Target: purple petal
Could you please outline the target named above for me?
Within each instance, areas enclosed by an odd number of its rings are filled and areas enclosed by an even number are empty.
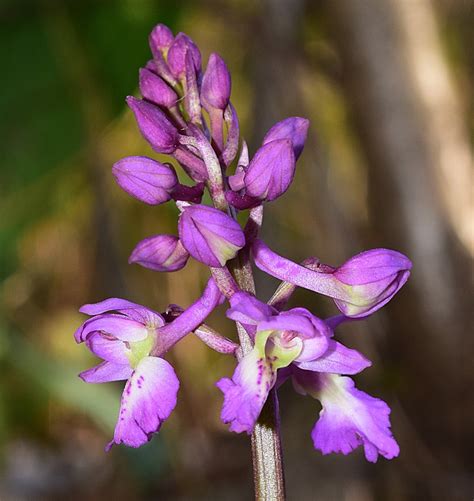
[[[186,69],[186,65],[185,61],[187,52],[190,51],[195,70],[198,72],[201,68],[201,55],[199,49],[189,37],[183,33],[178,33],[171,46],[168,53],[168,65],[171,72],[175,78],[181,78],[184,76]]]
[[[278,139],[263,145],[256,153],[249,163],[245,177],[245,184],[247,195],[254,197],[271,201],[283,194],[287,190],[293,179],[295,171],[295,158],[291,141],[287,139]]]
[[[391,433],[389,417],[390,409],[386,403],[355,388],[353,381],[348,377],[304,371],[294,371],[294,380],[300,391],[305,391],[321,401],[323,409],[312,431],[312,437],[315,448],[320,450],[323,454],[336,453],[348,454],[361,445],[364,445],[366,459],[371,462],[376,462],[379,454],[388,459],[395,457],[399,454],[399,448]]]
[[[276,310],[267,304],[262,302],[252,295],[245,292],[236,292],[230,299],[231,308],[227,309],[226,316],[229,318],[237,322],[248,325],[257,325],[258,323],[266,320],[277,313]]]
[[[153,29],[149,37],[149,42],[152,53],[154,54],[157,52],[165,52],[169,49],[173,42],[174,38],[172,31],[166,26],[162,24],[157,24]]]
[[[203,104],[206,108],[210,107],[223,110],[227,107],[230,98],[231,90],[231,76],[224,60],[217,53],[212,53],[209,58],[208,64],[202,80],[201,93],[201,99]]]
[[[154,150],[159,153],[173,153],[176,149],[178,145],[178,133],[175,127],[158,107],[146,101],[139,100],[129,95],[126,99],[127,103],[134,113],[138,126],[143,136],[149,143]]]
[[[301,369],[318,372],[338,374],[357,374],[366,368],[371,366],[371,362],[357,351],[346,347],[340,343],[333,340],[329,340],[329,346],[322,356],[313,360],[301,361],[299,357],[294,363]]]
[[[172,198],[170,193],[178,182],[175,171],[171,167],[146,157],[136,156],[123,158],[115,163],[112,169],[113,174],[120,187],[129,194],[139,200],[150,205],[156,205],[164,203]]]
[[[252,351],[239,362],[232,379],[224,378],[215,384],[224,393],[224,402],[221,414],[222,421],[226,424],[230,424],[229,430],[239,433],[245,431],[250,435],[271,389],[276,381],[276,372],[272,368],[272,364],[265,359],[258,356],[256,352]]]
[[[178,238],[172,235],[157,235],[145,239],[138,243],[131,255],[128,262],[140,264],[143,267],[157,271],[168,272],[176,271],[182,269],[186,264],[189,257],[188,253],[181,244]]]
[[[306,140],[309,123],[307,119],[299,117],[290,117],[279,122],[270,129],[264,137],[263,144],[265,144],[278,139],[287,139],[291,140],[293,147],[295,158],[297,160],[302,152]]]
[[[127,300],[122,299],[118,298],[108,298],[108,299],[95,303],[83,305],[79,310],[80,312],[91,316],[101,314],[106,312],[117,311],[124,309],[131,308],[142,308],[142,306]]]
[[[128,379],[132,374],[133,370],[128,364],[124,365],[116,364],[105,361],[98,365],[80,373],[79,377],[87,383],[101,383]]]
[[[238,222],[226,214],[214,208],[202,205],[193,205],[185,208],[180,217],[178,228],[181,241],[186,250],[197,260],[211,267],[219,267],[224,265],[228,259],[232,259],[245,244],[244,234]]]
[[[129,360],[127,356],[128,349],[123,341],[111,337],[100,332],[93,332],[87,337],[86,344],[90,351],[100,358],[108,362],[121,365],[129,365]]]
[[[412,263],[406,256],[399,252],[387,249],[380,248],[362,252],[350,259],[336,270],[334,274],[340,281],[350,285],[361,285],[390,279],[395,275],[401,272],[409,271],[412,267]]]
[[[75,338],[78,343],[85,341],[92,332],[103,332],[123,341],[139,341],[146,338],[148,334],[148,330],[144,325],[140,323],[120,315],[108,314],[95,317],[86,321],[75,333]]]
[[[139,87],[143,98],[159,106],[162,106],[166,108],[170,108],[176,104],[178,100],[178,97],[175,91],[158,75],[146,68],[141,68],[139,74]]]
[[[161,327],[164,323],[162,316],[150,309],[138,304],[119,298],[110,298],[97,303],[83,305],[79,311],[88,315],[98,315],[106,312],[110,312],[114,311],[124,315],[130,319],[152,328]],[[82,331],[82,325],[78,330],[78,333]]]
[[[125,387],[122,397],[119,416],[115,429],[113,442],[109,446],[123,443],[132,447],[139,447],[150,440],[153,433],[158,432],[164,420],[168,418],[176,404],[179,381],[171,365],[166,361],[157,357],[145,357],[139,363]]]

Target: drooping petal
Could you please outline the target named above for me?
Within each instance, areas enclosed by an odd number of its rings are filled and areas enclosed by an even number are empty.
[[[163,272],[170,272],[182,269],[186,264],[189,257],[189,253],[184,248],[177,237],[172,235],[156,235],[147,238],[138,243],[129,258],[129,263],[136,263],[146,268]]]
[[[237,221],[221,211],[214,208],[202,205],[193,205],[185,208],[180,217],[178,227],[181,242],[188,252],[197,260],[209,266],[216,267],[224,266],[228,259],[232,259],[245,244],[245,237],[242,229]]]
[[[168,418],[176,404],[179,381],[172,366],[166,361],[157,357],[145,357],[139,363],[125,387],[122,397],[119,415],[115,430],[113,441],[109,444],[108,449],[114,444],[124,444],[133,447],[138,447],[149,441],[153,433],[158,432],[164,420]]]
[[[376,462],[379,454],[388,459],[396,457],[399,452],[399,446],[391,434],[389,417],[390,409],[386,403],[355,388],[354,383],[350,378],[332,374],[325,374],[296,370],[293,374],[293,380],[299,392],[307,393],[321,401],[323,408],[317,421],[312,431],[312,437],[315,448],[326,454],[333,452],[347,454],[363,444],[366,458],[369,462]]]
[[[237,433],[244,432],[251,434],[255,424],[271,389],[276,381],[276,373],[271,364],[254,349],[239,362],[232,378],[223,378],[215,384],[224,393],[224,401],[221,416],[222,421],[226,424],[230,424],[229,430]]]
[[[127,355],[130,351],[124,342],[101,332],[92,332],[86,340],[86,344],[90,351],[100,358],[113,364],[126,365],[130,364]]]
[[[88,320],[81,326],[77,330],[74,336],[78,343],[85,341],[92,332],[103,332],[123,341],[139,341],[147,337],[148,333],[147,329],[143,324],[127,318],[121,315],[107,314],[94,317]]]
[[[307,358],[305,361],[296,360],[295,363],[299,368],[310,371],[314,371],[327,373],[352,375],[360,372],[371,365],[371,362],[356,350],[350,349],[340,343],[333,340],[329,340],[328,349],[320,356],[312,360]]]
[[[124,158],[115,163],[112,169],[113,174],[117,182],[122,189],[130,195],[139,200],[150,205],[158,205],[168,201],[172,198],[171,193],[178,181],[175,171],[171,166],[158,162],[150,158],[141,156],[133,156]]]
[[[287,139],[291,140],[296,160],[297,160],[303,150],[307,135],[309,124],[309,120],[301,117],[289,117],[277,123],[268,131],[263,140],[263,144],[265,144],[278,139]]]
[[[82,380],[88,383],[100,383],[124,380],[128,379],[132,375],[133,369],[128,365],[122,365],[105,361],[100,364],[80,373],[79,376]]]

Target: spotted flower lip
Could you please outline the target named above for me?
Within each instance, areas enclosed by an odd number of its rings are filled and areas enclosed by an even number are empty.
[[[197,260],[211,267],[221,267],[230,259],[232,259],[245,244],[245,237],[243,231],[237,222],[221,211],[207,206],[197,204],[186,207],[181,214],[178,226],[180,239],[185,249]]]
[[[141,156],[130,156],[122,159],[115,163],[112,169],[113,174],[117,182],[122,189],[130,195],[139,200],[150,205],[158,205],[168,201],[172,198],[172,193],[178,182],[176,174],[174,170],[170,165],[164,164],[150,158]]]
[[[369,315],[381,308],[393,297],[408,280],[412,264],[408,258],[399,252],[386,249],[375,249],[363,252],[352,258],[338,268],[326,266],[321,266],[320,271],[315,271],[295,263],[275,253],[259,239],[254,240],[252,250],[256,265],[263,271],[273,276],[290,283],[331,297],[344,316],[355,318],[361,318]]]

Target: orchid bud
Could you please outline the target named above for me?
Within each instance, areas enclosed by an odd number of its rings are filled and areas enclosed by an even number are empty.
[[[214,208],[202,205],[191,205],[183,207],[178,226],[181,242],[188,252],[197,260],[211,267],[221,267],[230,259],[234,258],[239,250],[245,245],[245,237],[239,223],[226,214]]]
[[[126,100],[128,105],[134,113],[139,128],[143,136],[149,143],[156,152],[169,154],[174,152],[178,145],[178,134],[177,130],[162,111],[156,106],[146,101],[140,100],[128,95]]]
[[[335,299],[336,304],[344,315],[352,317],[364,317],[379,309],[389,301],[408,280],[412,264],[406,256],[396,251],[385,249],[374,249],[360,253],[353,257],[333,272],[333,276],[340,282],[348,287],[348,300]]]
[[[279,197],[287,190],[293,179],[295,171],[295,158],[291,141],[288,139],[279,139],[263,145],[256,153],[249,164],[244,179],[247,195],[263,200],[271,201]]]
[[[201,93],[201,98],[203,105],[207,110],[209,107],[224,110],[227,106],[230,98],[231,90],[231,76],[224,60],[217,53],[212,53],[209,58],[208,64],[202,80]]]
[[[150,237],[145,239],[138,243],[130,256],[128,261],[130,264],[135,263],[152,270],[164,272],[170,272],[180,270],[185,266],[189,256],[188,252],[184,248],[176,236],[163,234]]]
[[[158,75],[146,68],[141,68],[139,74],[139,83],[140,91],[144,99],[148,100],[155,104],[166,108],[170,108],[176,104],[178,97],[174,90]]]
[[[278,139],[288,139],[292,142],[295,158],[296,161],[302,152],[306,140],[309,123],[307,119],[299,117],[290,117],[277,123],[268,131],[263,140],[263,145]]]
[[[171,193],[178,182],[176,174],[172,167],[149,158],[140,156],[130,156],[122,159],[115,163],[112,169],[113,174],[117,182],[122,189],[135,198],[150,205],[158,205],[168,201],[172,198]]]
[[[175,78],[180,79],[184,77],[186,70],[186,52],[189,50],[191,54],[194,65],[194,69],[199,72],[201,68],[201,55],[199,49],[189,37],[183,33],[179,33],[175,38],[168,52],[168,65],[171,72]]]
[[[162,24],[158,24],[158,25],[154,27],[149,37],[149,42],[150,48],[154,56],[160,52],[166,55],[174,40],[173,32],[166,26]]]

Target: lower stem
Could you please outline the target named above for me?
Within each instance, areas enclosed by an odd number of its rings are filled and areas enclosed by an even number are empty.
[[[259,501],[279,501],[285,499],[285,485],[282,453],[280,433],[279,410],[277,394],[276,389],[272,389],[263,408],[255,427],[251,439],[253,468],[255,492],[255,498]]]

